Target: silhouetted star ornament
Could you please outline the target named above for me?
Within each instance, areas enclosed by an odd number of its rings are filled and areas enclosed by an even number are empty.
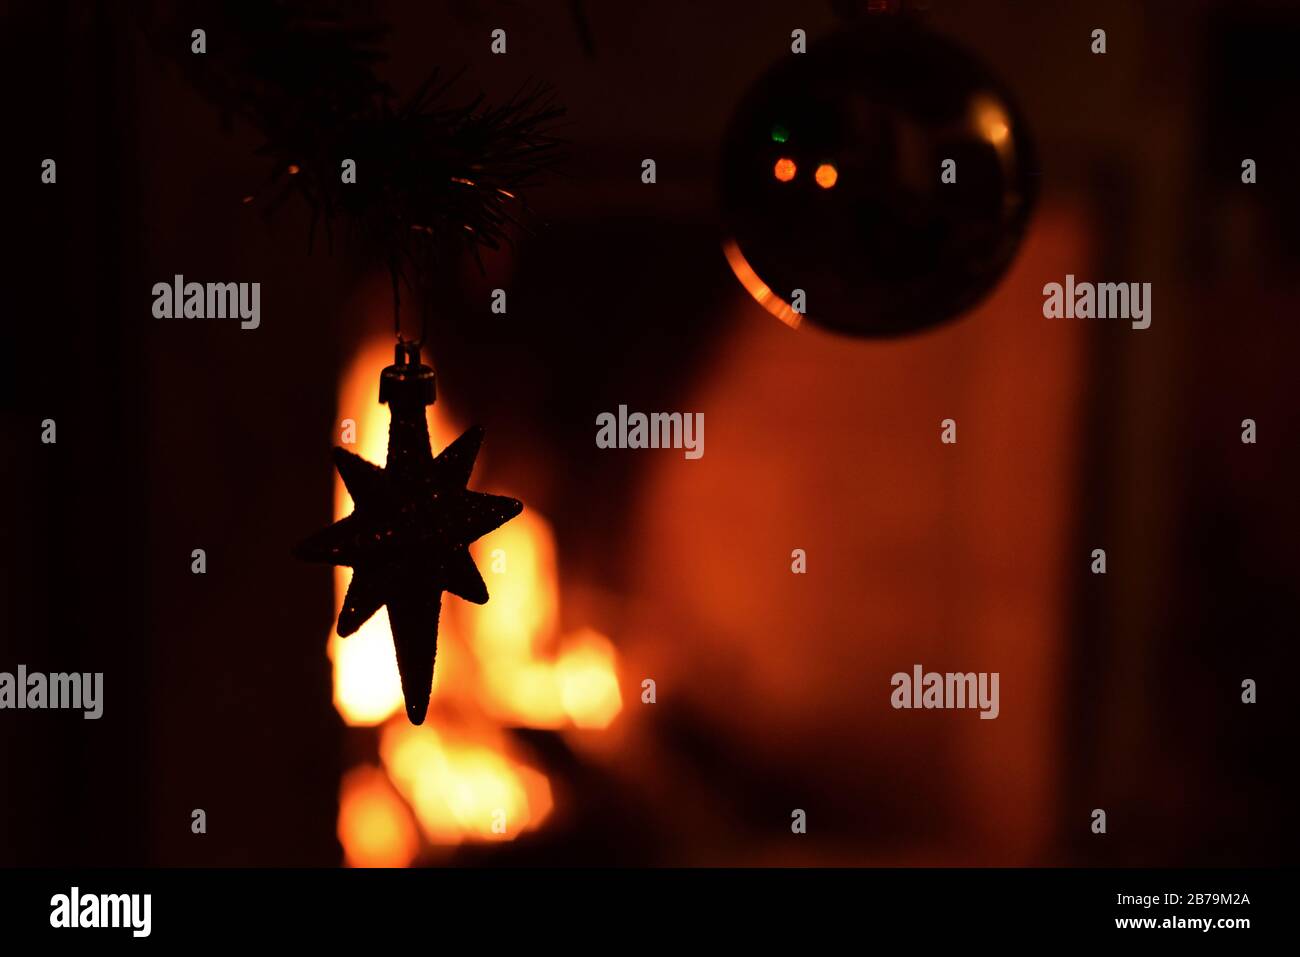
[[[431,451],[424,408],[435,399],[434,372],[418,362],[418,350],[398,345],[396,364],[382,371],[379,401],[390,406],[390,426],[386,468],[379,467],[342,448],[334,448],[335,464],[356,506],[350,515],[304,540],[294,552],[303,560],[350,566],[354,571],[337,623],[338,635],[349,636],[386,604],[408,717],[415,726],[424,722],[431,692],[442,591],[479,604],[487,602],[489,592],[466,546],[521,513],[523,505],[515,499],[468,490],[467,486],[485,431],[474,425],[434,458]]]

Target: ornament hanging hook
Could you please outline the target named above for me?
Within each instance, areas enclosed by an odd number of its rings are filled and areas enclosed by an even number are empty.
[[[420,344],[419,340],[408,340],[403,337],[401,326],[401,286],[402,274],[397,260],[394,256],[389,263],[393,298],[394,314],[394,330],[398,345],[400,358],[400,351],[403,345],[409,342],[413,342],[417,349]]]
[[[401,325],[401,295],[400,290],[403,277],[397,258],[393,257],[389,262],[394,304],[394,331],[397,342],[396,347],[397,364],[419,365],[420,351],[427,335],[429,306],[427,298],[422,311],[420,334],[418,338],[410,339],[403,336]],[[408,357],[408,362],[404,363],[403,356]]]
[[[401,366],[420,366],[420,343],[413,341],[399,341],[395,345],[395,352],[394,365]]]

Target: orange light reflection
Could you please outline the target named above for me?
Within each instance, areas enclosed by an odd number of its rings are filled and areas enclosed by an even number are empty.
[[[791,328],[798,329],[804,318],[763,282],[747,261],[734,239],[727,239],[723,245],[723,251],[728,263],[739,282],[762,307]]]

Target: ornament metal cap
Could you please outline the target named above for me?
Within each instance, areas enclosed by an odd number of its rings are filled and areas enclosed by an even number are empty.
[[[436,398],[436,379],[433,369],[419,362],[419,344],[399,341],[395,347],[395,364],[382,369],[379,393],[379,402],[393,407],[406,406],[425,406],[433,404]]]

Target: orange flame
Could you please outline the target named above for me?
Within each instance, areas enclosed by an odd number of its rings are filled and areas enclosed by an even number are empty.
[[[602,635],[588,628],[559,642],[558,652],[553,651],[558,619],[558,584],[554,540],[549,524],[535,512],[527,511],[497,532],[489,544],[472,546],[476,561],[486,569],[491,601],[472,612],[468,623],[472,646],[481,666],[481,703],[485,711],[503,721],[538,728],[607,727],[621,708],[612,643]]]
[[[408,799],[426,836],[433,843],[454,845],[466,840],[508,840],[540,825],[552,808],[551,792],[546,776],[508,755],[501,731],[478,728],[477,734],[458,733],[429,723],[418,728],[399,720],[386,725],[381,735],[380,753],[394,785]]]
[[[364,764],[348,771],[341,782],[338,833],[348,865],[356,867],[405,867],[415,859],[419,845],[419,837],[409,811],[396,793],[382,770]]]
[[[622,702],[615,668],[616,657],[611,641],[593,629],[584,629],[576,635],[567,638],[555,669],[562,707],[567,717],[576,727],[586,729],[603,729],[610,725],[621,710]]]

